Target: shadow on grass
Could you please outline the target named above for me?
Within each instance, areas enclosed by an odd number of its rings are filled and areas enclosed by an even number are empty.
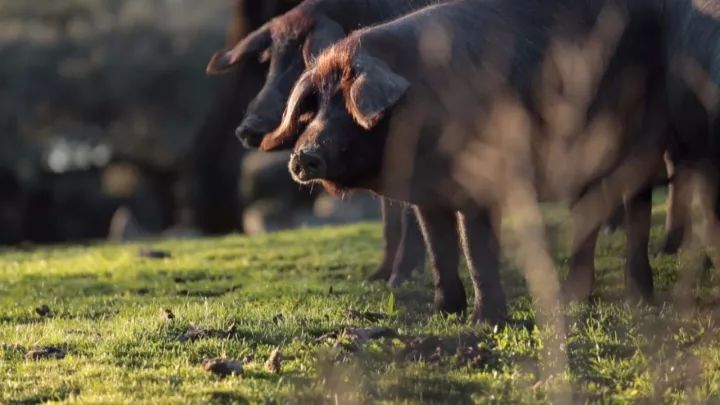
[[[376,395],[385,400],[399,403],[420,401],[426,403],[467,404],[474,404],[478,402],[472,396],[481,394],[488,389],[487,385],[481,382],[462,381],[462,382],[442,377],[405,377],[392,382],[387,386],[382,388]],[[418,397],[418,393],[422,393],[421,397]]]
[[[224,391],[216,391],[209,393],[209,397],[207,400],[209,404],[250,404],[251,402],[240,394],[234,392]]]
[[[42,404],[52,402],[61,402],[66,400],[72,396],[76,396],[80,394],[80,390],[77,388],[62,387],[54,392],[46,393],[38,393],[40,394],[19,398],[9,398],[6,403],[9,405],[31,405]],[[1,396],[0,400],[2,400]]]

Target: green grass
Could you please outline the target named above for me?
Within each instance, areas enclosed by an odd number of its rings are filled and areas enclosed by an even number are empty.
[[[429,307],[432,297],[428,273],[393,292],[381,285],[362,282],[380,260],[380,225],[362,224],[353,226],[294,231],[258,238],[235,237],[128,245],[46,248],[25,252],[6,250],[0,256],[0,403],[80,402],[85,403],[289,403],[441,402],[446,403],[550,403],[565,381],[570,385],[574,402],[720,402],[720,327],[710,305],[683,316],[668,298],[678,276],[674,257],[653,257],[660,304],[652,307],[624,303],[621,298],[624,233],[603,234],[596,259],[599,274],[594,303],[566,308],[568,370],[542,382],[543,331],[532,326],[533,306],[520,273],[507,264],[502,272],[514,323],[497,331],[487,326],[473,326],[457,318],[433,315]],[[316,338],[349,327],[387,326],[398,335],[358,344],[342,337],[337,340]],[[205,372],[201,362],[215,356],[246,360],[243,375],[220,378]],[[695,281],[695,298],[707,303],[718,297],[716,274],[710,270]],[[68,353],[64,359],[25,360],[25,350],[40,345],[60,347]],[[567,271],[567,253],[559,236],[551,238],[560,275]],[[274,348],[280,346],[283,360],[280,374],[266,372],[264,362]],[[210,333],[206,338],[184,342],[177,339],[191,324]],[[140,258],[138,250],[149,246],[171,252],[171,259]],[[657,210],[651,250],[654,256],[662,236],[662,210]],[[438,336],[441,353],[417,347],[418,337]],[[34,309],[45,304],[53,311],[42,318]],[[176,315],[172,321],[161,316],[166,307]],[[380,313],[379,320],[362,313]]]

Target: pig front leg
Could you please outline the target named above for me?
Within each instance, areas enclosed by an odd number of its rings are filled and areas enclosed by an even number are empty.
[[[626,289],[630,297],[638,297],[647,301],[653,301],[653,284],[652,269],[649,262],[648,253],[648,247],[650,234],[652,199],[652,187],[648,187],[626,202],[627,257],[625,277]]]
[[[504,323],[507,319],[507,304],[500,278],[500,247],[498,231],[495,225],[499,223],[499,219],[493,217],[489,210],[484,209],[476,212],[462,212],[459,218],[464,251],[474,290],[474,299],[473,320],[477,322],[484,321],[494,324]]]
[[[457,234],[457,219],[454,211],[447,209],[417,206],[416,211],[431,259],[434,284],[434,309],[441,312],[452,313],[464,313],[466,306],[466,295],[458,273],[459,257],[459,246]]]

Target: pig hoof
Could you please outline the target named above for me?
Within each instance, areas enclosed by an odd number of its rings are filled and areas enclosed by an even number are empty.
[[[396,288],[403,284],[411,279],[411,277],[405,274],[397,274],[397,273],[392,275],[388,281],[387,285],[391,288]]]
[[[457,314],[461,315],[465,313],[466,309],[466,302],[463,295],[462,299],[458,297],[451,299],[436,299],[434,303],[434,308],[435,312],[446,314]]]
[[[592,279],[583,277],[575,277],[569,276],[569,277],[562,286],[561,295],[562,300],[565,304],[574,303],[583,303],[589,301],[592,291],[592,286],[593,282]]]
[[[653,289],[652,287],[643,286],[639,286],[635,285],[627,288],[625,294],[628,300],[633,303],[641,303],[651,305],[655,305],[655,299]]]
[[[391,277],[391,271],[383,267],[381,267],[367,278],[366,280],[370,282],[381,281],[387,281],[392,278]]]
[[[485,309],[476,307],[473,312],[472,321],[475,324],[479,324],[485,322],[491,325],[495,325],[502,326],[508,322],[508,316],[506,310],[502,308]]]
[[[680,248],[682,241],[682,236],[677,232],[669,232],[665,238],[660,250],[660,253],[666,255],[672,255],[677,254]]]
[[[503,325],[508,321],[507,303],[501,287],[498,286],[494,289],[487,289],[474,299],[472,321],[475,323],[486,322],[492,325]]]
[[[563,288],[561,295],[562,302],[565,304],[576,303],[584,303],[589,301],[590,297],[590,292],[582,292],[574,291],[569,288]]]

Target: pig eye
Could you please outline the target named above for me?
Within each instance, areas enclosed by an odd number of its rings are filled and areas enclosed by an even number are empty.
[[[271,58],[271,51],[269,47],[268,49],[266,49],[259,54],[258,61],[262,64],[269,62]]]
[[[300,113],[297,120],[298,127],[302,132],[311,123],[317,114],[319,106],[319,101],[318,103],[319,95],[317,92],[312,92],[305,97],[301,102],[299,108]]]
[[[301,116],[305,116],[309,114],[312,116],[314,116],[319,108],[319,98],[320,96],[318,92],[314,91],[306,95],[306,96],[302,101],[300,105]]]

